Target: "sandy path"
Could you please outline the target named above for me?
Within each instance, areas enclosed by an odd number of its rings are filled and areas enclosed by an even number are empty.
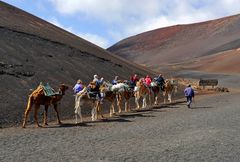
[[[123,114],[118,118],[114,118],[98,122],[88,122],[85,124],[76,126],[70,123],[59,127],[52,123],[48,128],[44,128],[36,129],[31,126],[26,129],[14,128],[0,129],[0,161],[98,161],[192,161],[239,161],[240,157],[239,153],[240,147],[240,126],[239,128],[240,118],[239,100],[240,92],[229,93],[197,97],[196,103],[193,105],[195,109],[187,109],[184,103],[180,102],[174,105],[162,106],[152,110]]]

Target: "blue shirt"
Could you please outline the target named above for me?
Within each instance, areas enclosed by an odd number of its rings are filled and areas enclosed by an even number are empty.
[[[83,85],[82,84],[78,84],[78,83],[74,86],[73,91],[74,89],[74,93],[77,93],[83,90]]]
[[[115,80],[112,80],[112,84],[114,85],[117,84],[117,80],[113,79]]]
[[[188,97],[194,97],[194,91],[191,87],[187,87],[184,91],[185,96]]]

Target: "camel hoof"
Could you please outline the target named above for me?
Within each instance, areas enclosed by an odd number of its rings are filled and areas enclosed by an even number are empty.
[[[39,125],[34,126],[37,128],[43,127],[42,126],[38,124]]]
[[[58,125],[61,125],[62,123],[63,122],[58,122]]]
[[[27,128],[24,126],[22,126],[22,128]]]

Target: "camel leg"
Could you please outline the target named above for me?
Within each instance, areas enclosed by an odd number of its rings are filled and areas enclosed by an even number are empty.
[[[115,114],[116,112],[115,111],[114,102],[113,104],[112,113]]]
[[[22,128],[25,128],[26,123],[30,110],[31,112],[32,105],[29,105],[26,109],[24,114],[24,118]]]
[[[48,105],[45,105],[44,117],[43,124],[44,125],[48,125],[47,121],[48,109]]]
[[[40,127],[39,123],[38,122],[38,111],[40,107],[40,105],[35,105],[34,118],[36,127]]]
[[[155,95],[154,100],[155,100],[154,105],[157,105],[158,103],[158,95]]]
[[[164,104],[166,104],[166,99],[164,95]]]
[[[94,115],[95,111],[94,113],[95,109],[94,111],[95,107],[93,107],[91,111],[91,116],[92,114],[91,118],[93,122],[94,120]]]
[[[94,120],[95,122],[98,118],[97,119],[98,116],[97,111],[97,107],[95,107],[94,110]]]
[[[100,103],[97,108],[97,112],[99,112],[97,114],[101,115],[101,118],[104,118],[102,111],[102,108]]]
[[[78,115],[79,114],[75,113],[75,124],[79,123],[78,122]]]
[[[75,112],[74,110],[75,116],[75,122],[77,125],[78,121],[78,116],[79,116],[81,124],[83,121],[81,111],[81,100],[80,96],[76,95],[75,100]]]
[[[152,105],[151,94],[149,94],[149,105],[151,106]],[[146,104],[146,106],[147,106],[147,105]]]
[[[80,123],[84,122],[83,121],[83,118],[81,112],[81,106],[78,113],[78,114],[80,118]]]
[[[172,96],[170,92],[168,95],[168,99],[171,104],[172,102]]]
[[[125,112],[128,112],[128,101],[125,101]]]
[[[127,100],[128,110],[129,111],[131,111],[129,100]]]
[[[164,100],[164,104],[166,104],[166,93],[164,91],[163,96]]]
[[[122,112],[121,107],[121,102],[122,100],[120,95],[118,95],[117,100],[117,104],[119,111],[117,112],[121,113]]]
[[[97,119],[97,110],[96,110],[98,105],[97,103],[97,105],[93,107],[91,112],[92,116],[91,119],[92,117],[92,121],[98,120]]]
[[[143,96],[143,103],[142,108],[145,108],[146,106],[146,96]]]
[[[110,108],[110,117],[114,116],[113,115],[114,109],[114,102],[112,102]]]
[[[135,98],[135,103],[137,107],[135,108],[139,109],[140,108],[139,101],[139,97],[137,95]]]
[[[78,121],[78,115],[80,119],[80,123],[82,123],[83,122],[82,117],[81,111],[81,107],[77,107],[79,108],[75,109],[75,122],[77,125]]]
[[[58,123],[59,125],[63,123],[60,121],[59,113],[57,108],[57,104],[58,103],[54,104],[54,109],[57,115]]]
[[[95,114],[94,112],[95,116],[94,114],[94,120],[96,121],[98,118],[98,111],[96,110],[98,110],[100,106],[100,102],[97,102],[96,106],[94,110],[95,110]]]

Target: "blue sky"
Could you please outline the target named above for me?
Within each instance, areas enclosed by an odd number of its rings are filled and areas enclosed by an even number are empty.
[[[75,34],[101,47],[106,48],[127,37],[158,28],[179,24],[185,24],[209,20],[240,13],[240,0],[2,0],[8,3],[24,10]]]

